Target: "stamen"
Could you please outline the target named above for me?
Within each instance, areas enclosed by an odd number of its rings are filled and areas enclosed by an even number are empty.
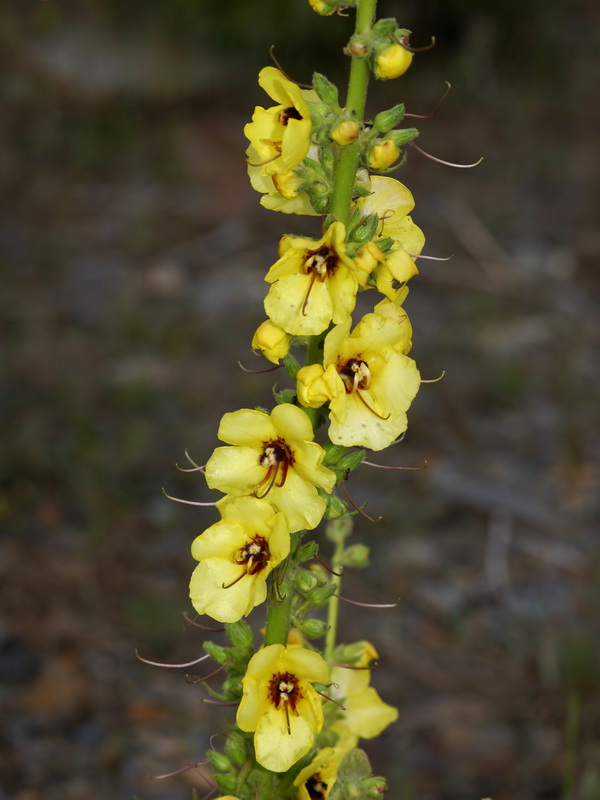
[[[289,463],[287,459],[281,463],[281,479],[276,481],[274,485],[278,488],[282,488],[285,483],[289,467]]]
[[[301,312],[304,317],[306,314],[306,308],[309,297],[317,276],[317,272],[313,271],[308,289],[302,306]]]
[[[265,477],[255,488],[254,496],[258,499],[263,499],[271,490],[275,484],[279,467],[279,464],[271,464],[269,467]],[[267,489],[260,495],[257,490],[268,482]]]
[[[140,656],[137,648],[135,651],[135,655],[137,659],[147,664],[159,667],[172,668],[183,668],[191,666],[201,662],[205,660],[210,657],[210,654],[207,654],[199,658],[189,662],[176,664],[156,662],[151,660],[149,660]]]
[[[263,166],[272,162],[280,157],[281,157],[281,151],[277,153],[272,157],[262,162],[257,163],[253,163],[249,161],[247,161],[248,166],[257,167]],[[267,142],[265,143],[269,143],[271,142]]]
[[[361,391],[357,387],[356,394],[361,401],[369,411],[370,411],[381,420],[385,421],[389,419],[391,415],[390,411],[386,416],[382,416],[369,405],[362,395]]]
[[[222,583],[222,589],[226,589],[230,588],[236,584],[244,577],[248,574],[248,570],[246,569],[245,569],[240,576],[235,579],[230,583],[226,585]]]
[[[163,487],[162,491],[165,496],[166,497],[171,500],[177,502],[184,504],[187,504],[195,506],[207,507],[212,506],[216,506],[218,501],[212,502],[205,502],[191,501],[178,498],[169,495]]]
[[[430,154],[423,150],[417,145],[412,141],[411,146],[424,156],[431,160],[444,165],[457,168],[472,168],[477,166],[483,161],[483,157],[480,157],[479,160],[471,164],[459,164],[443,160]]]
[[[287,698],[284,698],[284,705],[286,721],[288,735],[291,735],[291,729],[289,715],[289,710],[287,700]]]
[[[444,93],[441,98],[430,113],[426,115],[422,115],[411,113],[405,113],[404,117],[408,117],[422,119],[427,119],[432,117],[443,103],[447,97],[451,89],[451,84],[447,81],[445,81],[447,87]]]

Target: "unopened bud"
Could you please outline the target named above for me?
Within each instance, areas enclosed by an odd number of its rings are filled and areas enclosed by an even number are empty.
[[[385,778],[378,776],[372,776],[365,779],[363,785],[365,793],[364,796],[367,800],[379,800],[384,794],[387,788],[387,782]]]
[[[234,647],[242,649],[251,649],[253,645],[253,632],[249,625],[244,620],[240,620],[234,623],[226,624],[226,633],[228,638]]]
[[[254,335],[252,341],[252,349],[260,351],[267,359],[273,363],[278,364],[280,359],[284,357],[288,354],[290,346],[291,336],[270,320],[267,320],[259,326]]]
[[[310,592],[317,587],[318,583],[317,577],[305,570],[300,570],[296,576],[296,585],[299,591],[305,594]]]
[[[323,75],[317,72],[314,72],[312,81],[314,89],[321,101],[330,106],[338,107],[338,88]]]
[[[229,651],[227,649],[215,644],[211,641],[205,641],[203,644],[205,651],[216,661],[221,664],[225,663],[230,657]]]
[[[349,517],[342,517],[344,518],[335,519],[329,522],[326,527],[326,535],[329,540],[336,544],[339,543],[343,543],[347,537],[351,534],[353,526],[353,520]]]
[[[360,130],[360,125],[354,120],[343,120],[332,129],[331,133],[331,137],[339,146],[345,146],[355,141],[358,137]]]
[[[341,559],[341,564],[346,567],[355,568],[364,568],[368,566],[369,562],[370,549],[365,544],[355,544],[344,550]]]
[[[309,0],[310,5],[316,13],[324,16],[328,15],[332,15],[337,10],[337,6],[330,3],[325,0]]]
[[[237,784],[238,776],[230,773],[224,774],[217,774],[214,775],[215,781],[222,792],[226,793],[226,796],[233,797],[232,792],[236,790]]]
[[[323,607],[336,590],[336,586],[334,584],[330,584],[313,590],[310,595],[310,601],[313,606],[318,607]]]
[[[376,55],[374,65],[374,72],[377,79],[384,80],[398,78],[408,70],[413,58],[413,53],[398,43],[393,43],[383,49]]]
[[[374,120],[372,129],[378,133],[386,133],[397,126],[401,122],[404,117],[405,112],[405,108],[404,104],[398,104],[392,108],[381,112],[377,114]]]
[[[395,142],[390,139],[384,139],[374,144],[371,148],[367,156],[367,163],[370,168],[376,170],[381,171],[389,169],[399,159],[401,154],[399,149]]]
[[[209,750],[206,754],[207,759],[213,768],[218,772],[229,772],[232,770],[233,766],[230,760],[225,755],[213,750]]]
[[[325,635],[327,625],[323,620],[312,618],[310,618],[298,623],[297,626],[302,633],[308,638],[319,638]]]
[[[247,743],[244,738],[239,734],[235,732],[231,732],[228,737],[225,744],[225,753],[230,760],[239,766],[243,765],[249,759]]]
[[[392,140],[399,148],[411,142],[418,137],[419,131],[415,128],[403,128],[405,129],[394,130],[389,132],[386,137],[386,140]]]

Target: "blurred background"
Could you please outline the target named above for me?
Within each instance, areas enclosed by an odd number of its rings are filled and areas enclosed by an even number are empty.
[[[264,212],[246,179],[243,128],[256,104],[269,104],[255,82],[272,46],[286,72],[305,83],[316,68],[343,86],[348,65],[340,53],[353,19],[318,18],[305,0],[86,0],[13,0],[0,11],[0,338],[1,414],[0,487],[0,797],[4,800],[180,800],[208,790],[199,771],[164,781],[151,778],[202,758],[212,734],[226,731],[223,720],[181,673],[140,664],[133,652],[158,661],[187,661],[200,655],[204,633],[184,623],[193,538],[216,519],[215,511],[170,503],[161,490],[189,499],[214,499],[199,476],[178,472],[186,449],[201,464],[213,450],[222,412],[270,402],[273,375],[245,374],[236,365],[257,366],[248,344],[262,318],[263,278],[282,232],[317,234],[316,221]],[[402,100],[413,114],[431,111],[449,80],[453,89],[437,115],[419,124],[421,148],[453,162],[485,161],[475,170],[449,169],[413,153],[398,175],[416,195],[415,221],[427,232],[427,254],[454,257],[448,262],[422,261],[406,306],[414,327],[414,355],[425,378],[445,377],[419,391],[404,443],[377,458],[379,463],[429,467],[423,472],[386,472],[365,467],[352,474],[350,492],[383,522],[358,521],[355,538],[372,546],[372,565],[345,580],[344,595],[364,602],[400,602],[394,611],[343,607],[342,639],[370,638],[381,652],[381,666],[372,683],[401,716],[369,750],[375,771],[390,778],[390,796],[402,800],[596,800],[600,799],[599,372],[598,85],[600,46],[598,6],[593,0],[424,0],[409,2],[380,1],[380,11],[412,30],[415,47],[437,40],[434,50],[417,55],[404,79],[372,87],[371,114]]]

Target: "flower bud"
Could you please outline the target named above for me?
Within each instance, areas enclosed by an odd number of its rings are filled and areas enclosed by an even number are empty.
[[[360,125],[354,120],[344,120],[331,130],[331,137],[339,146],[345,146],[355,141],[358,137],[360,130]]]
[[[207,759],[215,771],[226,773],[232,770],[233,766],[230,760],[224,755],[214,750],[208,750],[206,754]]]
[[[270,320],[267,320],[259,326],[254,335],[252,341],[252,349],[260,351],[267,359],[273,363],[278,364],[280,359],[284,357],[288,354],[292,337]]]
[[[321,101],[329,106],[338,107],[338,88],[323,75],[317,72],[315,72],[312,79],[313,87]]]
[[[376,55],[374,65],[374,72],[377,79],[384,80],[398,78],[406,72],[412,61],[414,54],[398,43],[393,43],[382,50]]]
[[[385,778],[378,776],[372,776],[365,779],[363,783],[363,788],[365,793],[364,796],[367,800],[378,800],[382,798],[387,788],[387,782]]]
[[[331,584],[315,589],[310,595],[310,601],[313,606],[317,607],[321,607],[325,605],[329,599],[335,592],[336,588],[335,584]]]
[[[296,576],[296,584],[297,588],[301,593],[306,594],[317,588],[318,582],[317,577],[305,570],[300,570]]]
[[[316,13],[326,16],[331,15],[336,11],[336,6],[330,3],[325,0],[309,0],[310,5]]]
[[[329,398],[329,394],[326,390],[323,379],[324,370],[321,364],[313,364],[301,368],[297,375],[297,393],[299,402],[306,407],[313,408],[317,408],[324,404]]]
[[[211,641],[205,641],[203,644],[204,650],[216,661],[221,664],[225,663],[230,657],[229,651],[225,648],[215,644]]]
[[[247,744],[244,738],[236,732],[231,732],[228,737],[225,744],[225,753],[230,760],[239,766],[242,766],[247,761],[249,757]]]
[[[237,800],[231,793],[237,788],[237,776],[229,773],[223,774],[216,773],[214,778],[220,790],[227,793],[225,796],[220,798],[220,800],[225,800],[225,798],[233,798]]]
[[[323,637],[327,629],[327,624],[322,620],[314,618],[309,618],[298,623],[299,630],[308,638],[318,638]]]
[[[226,624],[226,634],[233,646],[240,649],[252,649],[253,645],[253,635],[252,630],[248,624],[243,620],[240,620],[234,623]]]
[[[346,517],[334,520],[333,520],[327,524],[326,531],[326,535],[328,539],[336,544],[342,542],[350,535],[353,526],[353,522],[351,518]]]
[[[375,143],[371,148],[367,156],[367,164],[372,169],[381,171],[389,169],[399,159],[401,154],[399,149],[395,142],[388,138]]]
[[[325,518],[328,520],[335,520],[345,515],[348,511],[348,505],[336,495],[330,495],[328,498],[328,503]]]
[[[342,566],[352,568],[364,568],[368,566],[369,562],[370,549],[366,545],[360,544],[355,544],[344,550],[341,560]]]
[[[405,108],[404,104],[398,104],[392,108],[381,112],[377,114],[374,120],[373,125],[371,130],[380,133],[386,133],[397,126],[402,120],[405,114]]]

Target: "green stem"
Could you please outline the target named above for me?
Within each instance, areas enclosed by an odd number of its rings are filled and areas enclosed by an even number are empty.
[[[341,148],[334,174],[334,186],[331,199],[330,210],[331,216],[345,224],[348,223],[351,202],[356,174],[359,164],[359,146],[357,142]],[[370,68],[367,59],[352,57],[346,106],[345,110],[360,124],[363,122]],[[371,30],[375,16],[376,4],[377,0],[358,0],[355,32],[358,36]]]
[[[345,530],[340,530],[334,539],[335,545],[332,561],[332,568],[336,574],[332,576],[332,582],[335,586],[335,593],[330,597],[328,601],[327,624],[328,626],[325,639],[324,658],[328,661],[332,661],[336,643],[338,618],[339,610],[339,596],[341,589],[342,576],[343,568],[341,563],[347,537],[351,534],[352,524],[349,524]],[[333,527],[337,524],[334,521],[329,525]],[[328,536],[329,540],[333,537]]]
[[[291,611],[293,596],[294,555],[304,532],[291,533],[291,542],[290,555],[271,575],[264,645],[281,644],[286,646],[290,627]]]

